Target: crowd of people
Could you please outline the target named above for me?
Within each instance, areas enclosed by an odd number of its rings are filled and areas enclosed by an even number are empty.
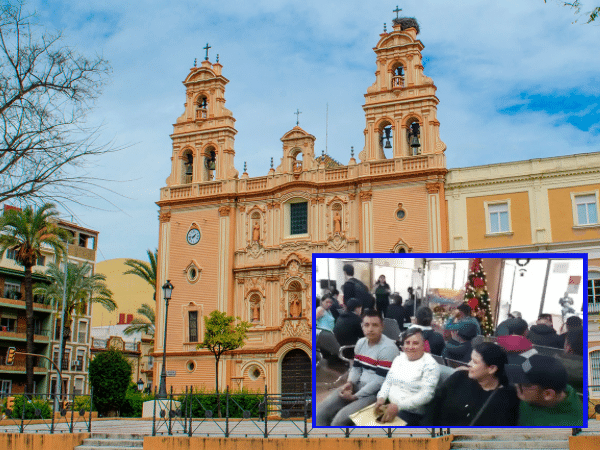
[[[317,310],[317,328],[331,331],[341,345],[355,345],[354,359],[346,384],[331,392],[317,407],[316,426],[354,426],[350,415],[375,402],[382,426],[399,416],[409,426],[581,426],[583,421],[583,405],[574,388],[569,383],[569,376],[561,358],[539,352],[535,349],[553,347],[566,355],[583,355],[583,322],[577,315],[566,319],[566,331],[561,335],[555,331],[550,314],[542,314],[531,328],[518,312],[513,312],[507,320],[498,325],[494,342],[479,339],[474,347],[473,340],[481,334],[481,325],[467,304],[459,304],[438,332],[432,327],[433,311],[427,306],[420,306],[413,315],[402,304],[402,298],[392,292],[383,275],[379,277],[371,290],[354,277],[353,265],[344,265],[346,280],[342,288],[343,298],[335,289],[324,295]],[[384,318],[396,320],[401,331],[397,341],[383,335]],[[440,361],[454,361],[457,369],[440,383],[441,369]]]

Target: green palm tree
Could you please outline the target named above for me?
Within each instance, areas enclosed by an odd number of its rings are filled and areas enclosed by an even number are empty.
[[[154,336],[155,312],[154,308],[148,304],[144,303],[141,307],[137,309],[137,313],[141,316],[148,320],[138,317],[134,318],[128,327],[124,330],[124,334],[129,335],[139,332]]]
[[[32,269],[41,255],[42,246],[48,246],[54,250],[58,262],[66,251],[63,242],[70,238],[70,234],[57,225],[58,214],[53,204],[47,203],[35,210],[29,206],[22,210],[18,209],[6,210],[0,218],[0,259],[7,250],[14,250],[16,254],[16,262],[24,267],[24,289],[26,309],[26,347],[27,353],[34,353],[34,323]],[[33,356],[28,355],[26,359],[26,392],[33,392]]]
[[[153,252],[148,248],[147,253],[149,262],[146,262],[133,259],[127,259],[124,264],[131,268],[123,273],[135,275],[141,278],[151,285],[154,290],[153,296],[153,300],[156,301],[157,260],[157,248]],[[142,332],[154,336],[155,310],[151,305],[144,303],[141,307],[137,309],[137,313],[143,317],[136,317],[124,331],[127,336],[137,332]]]
[[[66,343],[71,337],[73,317],[85,314],[88,302],[99,304],[109,311],[114,311],[117,306],[112,297],[112,293],[105,283],[106,276],[102,274],[91,274],[92,268],[90,264],[86,262],[80,266],[69,262],[66,280],[66,296],[65,292],[65,273],[59,266],[53,263],[49,264],[46,275],[51,281],[51,285],[35,285],[34,294],[44,296],[46,303],[51,304],[58,310],[62,310],[63,295],[66,300],[63,330],[62,354],[64,354]]]

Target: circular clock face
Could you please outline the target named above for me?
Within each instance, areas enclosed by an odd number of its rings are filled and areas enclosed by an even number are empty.
[[[187,236],[187,241],[190,245],[194,245],[198,243],[200,239],[200,231],[197,229],[192,229],[188,231]]]

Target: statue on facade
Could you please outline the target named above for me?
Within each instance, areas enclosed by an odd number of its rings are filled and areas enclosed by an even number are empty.
[[[260,240],[260,226],[258,222],[256,222],[253,228],[252,235],[252,241],[257,242],[261,241]]]
[[[336,211],[334,216],[333,219],[334,229],[334,233],[341,233],[342,225],[341,227],[341,222],[342,220],[340,215],[339,212]]]
[[[251,304],[252,318],[252,322],[259,322],[260,320],[260,307],[258,303],[259,302],[254,302]]]
[[[289,309],[290,317],[295,318],[300,318],[302,313],[301,303],[297,296],[298,295],[294,295],[291,300]]]

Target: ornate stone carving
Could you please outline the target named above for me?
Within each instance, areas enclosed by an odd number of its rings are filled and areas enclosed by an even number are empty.
[[[170,221],[171,217],[171,211],[169,210],[167,211],[163,211],[159,213],[159,221],[162,223],[166,223]]]
[[[306,319],[301,319],[299,320],[285,320],[282,328],[282,332],[283,336],[288,337],[306,337],[311,335],[311,329],[310,325]]]
[[[361,201],[370,201],[372,198],[372,191],[364,191],[359,193]]]
[[[231,208],[230,206],[220,206],[218,210],[219,216],[225,216],[229,215]]]
[[[428,183],[427,182],[426,187],[428,194],[434,194],[439,192],[440,190],[440,183]]]
[[[302,308],[301,301],[298,296],[298,294],[292,294],[291,297],[289,307],[289,314],[291,318],[300,318],[302,315]]]
[[[347,249],[348,243],[346,238],[338,233],[331,236],[327,239],[327,246],[333,250],[337,252]]]
[[[342,231],[342,219],[338,211],[335,211],[335,213],[333,219],[333,228],[334,234],[340,234]]]

